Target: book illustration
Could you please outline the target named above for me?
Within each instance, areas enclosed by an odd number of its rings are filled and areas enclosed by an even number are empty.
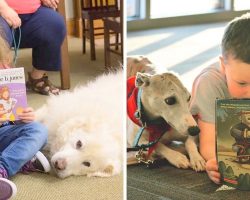
[[[14,68],[10,69],[6,69],[0,70],[0,120],[3,121],[14,121],[18,120],[18,114],[22,113],[23,109],[28,106],[27,105],[26,89],[25,82],[24,69],[22,68]]]
[[[232,126],[231,130],[230,131],[232,137],[234,137],[235,141],[235,142],[232,146],[233,151],[237,153],[236,160],[240,163],[250,163],[250,111],[243,111],[241,114],[241,122]]]
[[[2,108],[2,112],[3,111],[6,113],[2,115],[2,118],[6,120],[13,121],[15,120],[15,115],[14,117],[13,111],[12,111],[15,106],[17,102],[18,101],[14,98],[10,97],[10,92],[8,86],[4,86],[0,88],[0,104]]]
[[[238,189],[245,190],[250,190],[250,100],[245,99],[241,100],[228,99],[226,100],[217,100],[216,105],[216,113],[217,153],[217,159],[221,176],[222,181],[227,185]]]

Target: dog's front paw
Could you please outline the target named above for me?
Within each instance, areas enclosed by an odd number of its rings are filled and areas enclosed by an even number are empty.
[[[201,171],[205,171],[205,164],[206,162],[199,153],[195,155],[190,155],[190,162],[191,168],[195,170],[196,172]]]
[[[186,169],[190,167],[190,163],[187,157],[181,153],[177,152],[175,152],[172,156],[167,158],[168,161],[172,164],[178,168],[182,168]]]
[[[89,173],[88,172],[87,177],[108,177],[113,176],[111,174],[103,172],[104,171],[96,171],[98,172]]]

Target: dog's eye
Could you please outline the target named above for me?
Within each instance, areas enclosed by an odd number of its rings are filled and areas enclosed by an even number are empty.
[[[176,99],[173,95],[172,97],[169,97],[165,99],[166,104],[171,105],[175,104],[176,103]]]
[[[90,165],[90,162],[86,161],[85,160],[82,164],[87,167],[90,167],[91,163]]]
[[[82,143],[79,139],[76,144],[76,149],[80,149],[82,147]]]
[[[191,98],[191,96],[190,94],[187,100],[187,102],[189,102]]]

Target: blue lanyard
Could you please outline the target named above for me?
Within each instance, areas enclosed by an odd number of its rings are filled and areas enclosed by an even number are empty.
[[[16,29],[12,29],[12,34],[14,46],[14,57],[13,61],[15,67],[16,66],[16,62],[18,54],[19,46],[20,48],[21,36],[21,29],[19,26],[18,29]],[[15,35],[16,30],[20,31],[19,32],[19,36],[18,41],[17,40],[16,42]]]

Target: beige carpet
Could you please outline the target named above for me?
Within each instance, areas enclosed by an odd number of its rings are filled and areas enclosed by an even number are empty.
[[[115,176],[111,178],[98,178],[94,177],[90,178],[87,178],[83,176],[70,177],[62,180],[58,178],[51,175],[47,175],[39,173],[33,173],[29,175],[17,175],[12,179],[16,184],[18,188],[18,193],[15,199],[26,200],[86,200],[117,200],[122,199],[122,189],[123,191],[122,182],[122,176]]]
[[[58,200],[56,199],[65,200],[75,199],[108,200],[118,200],[123,198],[123,176],[121,175],[108,178],[88,178],[84,176],[70,177],[62,180],[52,175],[48,175],[39,173],[33,173],[28,175],[18,174],[11,178],[17,186],[18,190],[17,196],[13,199],[28,200]],[[104,72],[104,63],[103,40],[98,40],[96,45],[97,59],[96,61],[90,61],[89,46],[86,47],[88,51],[86,55],[82,55],[81,50],[81,40],[76,38],[69,38],[70,69],[71,89],[79,84],[83,84]],[[19,54],[17,66],[24,66],[26,71],[29,71],[31,67],[31,49],[20,50]],[[38,108],[45,102],[47,97],[33,93],[28,93],[28,104],[34,108]],[[57,85],[60,85],[60,78],[59,73],[54,73],[49,73],[50,80]]]

